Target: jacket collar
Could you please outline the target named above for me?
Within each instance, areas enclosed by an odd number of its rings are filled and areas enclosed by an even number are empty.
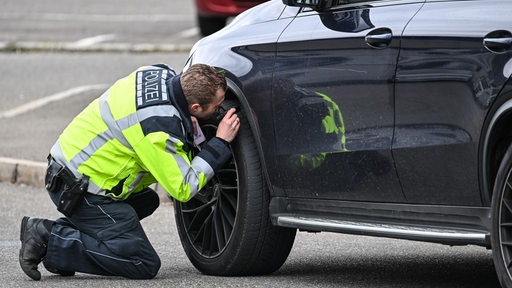
[[[181,87],[180,76],[178,75],[170,79],[171,85],[170,89],[171,97],[172,104],[177,108],[181,116],[183,125],[185,129],[187,140],[187,142],[193,143],[194,130],[192,124],[191,117],[190,113],[188,109],[188,102],[187,102]]]

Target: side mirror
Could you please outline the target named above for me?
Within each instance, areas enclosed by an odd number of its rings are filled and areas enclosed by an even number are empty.
[[[320,11],[328,9],[332,7],[337,0],[282,0],[282,1],[285,5],[299,7],[306,7],[314,9],[312,10]]]

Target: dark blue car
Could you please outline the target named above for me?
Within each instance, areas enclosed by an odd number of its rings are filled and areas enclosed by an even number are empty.
[[[425,241],[453,245],[478,245],[492,249],[497,273],[503,287],[512,287],[512,161],[512,0],[274,0],[258,6],[240,15],[224,29],[198,42],[192,50],[187,64],[206,63],[224,71],[230,87],[223,108],[238,106],[242,124],[239,134],[231,146],[234,158],[199,195],[188,203],[176,203],[176,217],[182,243],[190,260],[203,273],[217,275],[252,275],[272,273],[281,266],[289,254],[297,230],[318,232],[325,231]],[[215,134],[216,120],[202,122],[203,131],[209,138]]]

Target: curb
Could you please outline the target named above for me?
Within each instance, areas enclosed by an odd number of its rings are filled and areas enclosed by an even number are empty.
[[[139,44],[129,43],[101,43],[84,46],[71,42],[36,42],[24,41],[22,42],[0,42],[0,52],[13,52],[17,53],[24,52],[40,52],[44,51],[57,52],[119,52],[145,53],[166,52],[189,52],[192,48],[193,44],[173,44],[167,43],[153,44],[137,43]]]
[[[9,182],[18,185],[26,185],[41,188],[45,188],[44,182],[47,166],[47,162],[39,162],[28,160],[19,159],[4,157],[0,157],[0,182]],[[172,202],[167,192],[157,184],[150,186],[156,191],[160,198],[161,202]]]
[[[39,162],[27,160],[17,159],[12,158],[0,157],[0,182],[9,182],[15,184],[23,184],[33,186],[40,188],[44,188],[44,179],[46,171],[47,163],[45,162]]]

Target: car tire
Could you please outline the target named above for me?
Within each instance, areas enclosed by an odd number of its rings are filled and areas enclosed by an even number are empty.
[[[296,229],[273,226],[270,219],[269,210],[269,202],[270,196],[265,181],[254,138],[243,113],[238,112],[241,120],[241,124],[237,137],[230,145],[233,157],[196,196],[186,203],[175,202],[175,215],[178,231],[182,245],[190,261],[198,270],[207,275],[230,276],[259,275],[269,274],[280,268],[288,256],[294,241]],[[201,128],[207,139],[215,136],[217,125],[211,122],[201,123]],[[228,100],[222,105],[230,105]]]
[[[512,288],[512,269],[511,265],[512,261],[512,144],[507,150],[499,167],[493,190],[492,207],[492,223],[491,240],[493,259],[496,272],[502,287]]]
[[[198,24],[200,32],[202,36],[207,36],[212,34],[220,30],[226,25],[227,21],[227,17],[221,17],[207,16],[199,15],[198,13],[197,18]]]

